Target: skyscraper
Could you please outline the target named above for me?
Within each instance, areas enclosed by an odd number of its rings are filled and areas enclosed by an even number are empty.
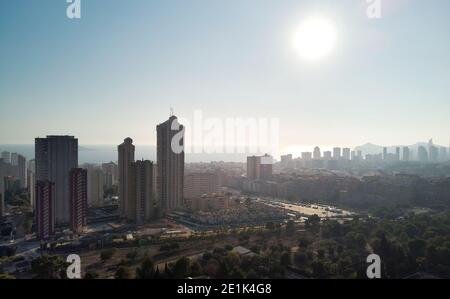
[[[10,160],[11,158],[10,162],[12,166],[17,166],[18,162],[18,155],[20,154],[16,153],[11,153]]]
[[[260,176],[261,179],[268,179],[272,177],[273,173],[273,157],[268,154],[265,154],[265,155],[261,157]]]
[[[6,175],[7,162],[6,164],[3,158],[1,158],[0,161],[0,217],[3,216],[3,215],[5,211],[4,200],[5,202],[5,185],[4,178]]]
[[[11,162],[11,153],[7,151],[3,151],[1,154],[1,158],[5,161],[3,162],[10,164]]]
[[[382,159],[385,161],[389,160],[388,159],[388,151],[387,147],[384,147],[383,150],[383,155]]]
[[[51,238],[54,234],[55,222],[55,212],[54,208],[55,194],[55,183],[48,181],[36,181],[36,210],[35,214],[36,218],[36,235],[39,240],[47,240]]]
[[[157,181],[158,199],[161,203],[163,211],[169,211],[182,205],[183,199],[184,162],[185,161],[184,144],[184,128],[178,121],[177,116],[171,116],[167,121],[157,126],[157,164],[158,170]]]
[[[259,178],[260,172],[260,163],[261,165],[260,159],[261,161],[260,157],[254,156],[249,156],[251,157],[247,157],[247,178],[253,180],[255,180]]]
[[[47,138],[35,138],[35,145],[36,173],[36,181],[49,181],[55,183],[55,197],[53,201],[56,224],[69,224],[70,220],[70,170],[78,167],[78,140],[72,136],[47,136]]]
[[[429,148],[429,160],[432,162],[437,162],[439,158],[439,150],[437,146],[431,145]]]
[[[349,148],[344,148],[343,151],[342,157],[343,159],[348,161],[349,159],[350,161],[351,155],[351,149]]]
[[[314,150],[313,155],[313,159],[316,160],[320,160],[322,158],[321,155],[321,151],[319,147],[315,147]]]
[[[128,189],[130,190],[130,195],[127,207],[128,209],[126,215],[127,220],[135,222],[137,224],[141,224],[149,220],[155,219],[159,213],[159,206],[154,198],[153,181],[153,162],[141,160],[143,161],[130,162],[129,167]]]
[[[27,182],[26,177],[27,179],[26,164],[26,158],[23,156],[19,154],[17,154],[16,157],[16,163],[14,166],[15,172],[14,174],[16,178],[19,182],[19,186],[22,188],[24,188],[27,186]]]
[[[447,148],[443,147],[441,147],[440,150],[439,157],[440,161],[446,161],[447,159]]]
[[[103,206],[104,194],[104,174],[101,168],[92,168],[87,170],[88,182],[88,205],[92,207],[99,207]]]
[[[341,148],[337,147],[333,148],[333,159],[336,160],[340,160],[341,158]]]
[[[106,185],[109,189],[112,186],[117,184],[118,182],[118,168],[117,164],[113,162],[108,162],[110,163],[106,163],[102,164],[102,168],[105,178],[105,187]]]
[[[280,165],[282,169],[289,168],[293,168],[294,164],[293,162],[293,158],[292,154],[287,154],[289,155],[283,155],[281,156],[281,160]]]
[[[129,169],[130,162],[134,162],[135,158],[135,147],[131,138],[126,138],[122,144],[118,146],[118,164],[119,172],[119,210],[121,217],[126,217],[128,208],[128,203],[130,195],[130,191],[132,191],[128,189]]]
[[[403,147],[403,153],[402,160],[406,162],[410,161],[411,158],[410,151],[409,147]]]
[[[426,147],[422,146],[419,146],[418,151],[418,160],[421,162],[428,162],[429,160],[428,152],[427,151]]]
[[[3,200],[4,193],[0,191],[0,217],[3,217],[4,215],[4,198]]]
[[[247,157],[247,178],[252,180],[261,179],[268,179],[272,177],[273,173],[273,157],[268,154],[263,155],[265,156],[255,156]]]
[[[36,189],[35,182],[36,184],[35,177],[35,173],[29,169],[27,171],[27,187],[29,195],[30,205],[31,208],[34,212],[35,207],[36,193]]]
[[[400,161],[400,147],[396,147],[396,154],[395,159],[396,161]]]
[[[71,230],[75,233],[79,234],[83,232],[87,225],[87,170],[79,168],[73,168],[70,173],[70,224]]]

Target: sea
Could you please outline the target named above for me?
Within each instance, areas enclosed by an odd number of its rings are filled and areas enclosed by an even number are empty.
[[[78,155],[79,165],[87,163],[92,164],[98,164],[118,161],[117,145],[80,145],[79,148]],[[228,154],[224,153],[210,154],[203,153],[199,154],[195,153],[187,153],[185,159],[186,163],[211,162],[216,162],[220,161],[227,162],[246,162],[246,157],[250,154]],[[0,152],[6,151],[23,155],[29,160],[34,159],[35,153],[34,154],[35,149],[33,144],[23,144],[21,145],[0,145]],[[156,161],[156,146],[152,145],[136,145],[135,159],[138,160],[142,159]]]

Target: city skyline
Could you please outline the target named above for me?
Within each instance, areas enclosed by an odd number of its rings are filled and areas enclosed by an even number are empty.
[[[366,16],[367,1],[348,1],[338,4],[333,1],[233,1],[208,3],[203,1],[150,2],[137,0],[125,3],[115,0],[109,1],[107,7],[98,1],[84,1],[82,19],[74,21],[66,18],[66,2],[42,1],[35,3],[19,1],[1,3],[0,20],[2,50],[0,82],[0,139],[3,144],[28,144],[35,136],[68,132],[83,139],[85,144],[113,144],[131,134],[137,145],[155,143],[156,135],[152,124],[159,122],[172,106],[180,117],[191,118],[195,109],[202,109],[207,117],[274,117],[280,119],[280,144],[282,148],[315,144],[362,144],[370,140],[377,144],[408,144],[434,136],[436,143],[448,144],[450,122],[446,112],[450,110],[448,99],[450,91],[445,79],[449,77],[450,38],[444,29],[450,26],[445,12],[450,9],[450,4],[445,0],[433,5],[419,1],[384,1],[382,19],[372,20]],[[291,38],[299,24],[310,15],[322,16],[334,24],[337,36],[335,49],[329,56],[316,63],[300,61],[291,44]],[[433,22],[428,22],[428,15],[433,15]],[[37,115],[53,115],[43,119]]]

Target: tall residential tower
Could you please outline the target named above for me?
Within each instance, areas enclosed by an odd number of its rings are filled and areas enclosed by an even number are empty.
[[[47,136],[47,138],[35,138],[35,145],[36,173],[36,181],[48,181],[55,184],[55,197],[53,202],[55,214],[56,224],[69,224],[70,220],[70,171],[74,168],[78,168],[78,140],[72,136]]]
[[[184,148],[184,128],[178,121],[177,116],[171,116],[167,121],[157,126],[157,185],[158,199],[161,204],[163,211],[166,212],[181,206],[183,202],[183,188],[185,155]]]

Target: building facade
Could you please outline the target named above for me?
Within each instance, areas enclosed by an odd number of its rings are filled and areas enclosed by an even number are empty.
[[[55,213],[54,206],[56,193],[55,188],[55,183],[48,181],[36,181],[36,210],[35,214],[36,218],[36,236],[38,240],[49,240],[54,235],[55,229]]]
[[[127,211],[126,216],[127,220],[135,223],[139,225],[159,217],[160,207],[154,196],[153,162],[141,160],[143,161],[130,162],[129,167],[129,173],[128,188],[130,191],[129,201],[127,205]]]
[[[49,181],[55,184],[54,212],[56,220],[56,224],[69,224],[70,220],[70,170],[78,167],[78,140],[72,136],[47,136],[47,138],[35,138],[35,145],[36,175],[36,181]]]
[[[104,196],[104,187],[105,185],[104,180],[105,178],[102,169],[98,168],[92,168],[87,171],[88,181],[88,205],[91,207],[99,207],[103,206]]]
[[[84,232],[87,225],[87,192],[88,178],[87,170],[79,168],[71,169],[70,178],[70,224],[71,230],[75,233],[80,234]]]
[[[167,121],[157,126],[157,184],[158,199],[161,203],[162,210],[166,212],[182,206],[183,200],[185,156],[184,147],[184,128],[178,121],[177,116],[171,116]]]
[[[185,174],[184,183],[184,198],[189,199],[206,194],[217,193],[220,191],[220,177],[218,173],[209,171],[211,172],[192,172]]]
[[[122,217],[127,217],[128,205],[131,190],[128,189],[129,171],[129,164],[135,161],[135,147],[131,138],[126,138],[122,144],[118,146],[118,158],[119,180],[119,212]]]

